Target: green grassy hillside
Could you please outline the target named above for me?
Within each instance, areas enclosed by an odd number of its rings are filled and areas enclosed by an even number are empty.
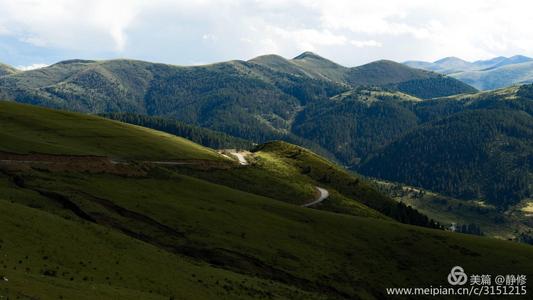
[[[431,220],[412,209],[400,203],[396,203],[389,198],[379,193],[366,179],[349,172],[308,150],[297,146],[282,142],[272,142],[258,146],[254,153],[262,160],[267,160],[272,164],[271,169],[284,170],[287,178],[296,178],[300,175],[312,180],[314,184],[328,189],[339,194],[343,197],[336,200],[335,194],[331,199],[320,206],[320,208],[332,211],[365,216],[380,217],[380,215],[367,209],[371,208],[381,214],[405,223],[429,227],[438,226]]]
[[[110,295],[121,295],[116,290],[132,293],[143,293],[196,299],[206,293],[206,298],[259,298],[269,294],[276,298],[310,298],[326,296],[332,298],[380,298],[387,286],[401,286],[443,284],[451,266],[460,264],[470,272],[530,274],[532,250],[519,244],[466,236],[402,225],[395,222],[347,216],[298,207],[181,176],[150,178],[127,178],[110,175],[59,174],[34,173],[22,175],[26,190],[38,189],[61,195],[79,207],[97,224],[93,235],[99,236],[106,232],[106,240],[94,243],[85,231],[56,233],[68,221],[59,221],[55,226],[35,220],[41,230],[35,231],[31,225],[24,225],[7,236],[3,232],[2,239],[11,243],[21,244],[28,240],[25,230],[33,231],[40,237],[30,238],[44,244],[36,254],[34,241],[31,248],[4,246],[10,260],[6,262],[5,276],[11,279],[7,287],[9,292],[18,291],[26,295],[41,295],[37,281],[34,286],[34,277],[53,277],[47,283],[47,288],[71,296],[88,288],[84,281],[106,284],[112,288]],[[124,233],[137,241],[120,242],[117,231]],[[20,283],[17,274],[21,267],[26,275],[26,284]],[[63,281],[73,282],[73,291],[64,290]],[[157,248],[159,253],[151,254],[145,242]],[[45,271],[50,267],[60,270],[55,276]],[[139,254],[128,244],[140,244]],[[73,259],[63,254],[71,248]],[[152,257],[147,263],[137,255]],[[110,244],[123,250],[106,248]],[[96,255],[105,251],[114,255]],[[83,222],[76,218],[68,223]],[[501,263],[496,265],[492,263],[495,258]],[[83,236],[82,242],[73,236]],[[160,267],[166,261],[174,262]]]
[[[396,208],[395,204],[378,193],[369,186],[364,179],[348,173],[337,167],[331,162],[303,148],[280,141],[260,145],[245,157],[251,166],[230,169],[202,168],[192,168],[188,166],[180,170],[181,173],[201,178],[208,181],[293,204],[300,205],[311,202],[316,196],[316,185],[328,189],[330,196],[328,200],[312,207],[317,209],[359,216],[387,219],[397,217],[385,209],[381,213],[376,210],[380,204],[388,208]],[[336,177],[333,184],[324,180],[325,176]],[[416,222],[415,218],[405,218],[404,223]],[[419,225],[428,226],[427,222]],[[312,166],[314,172],[309,172]],[[337,181],[340,177],[345,180]],[[315,173],[322,174],[321,176],[315,175]]]
[[[514,243],[474,237],[403,224],[384,217],[360,203],[383,197],[361,181],[317,155],[298,147],[282,143],[269,143],[256,150],[256,162],[242,167],[235,163],[180,166],[143,164],[139,161],[122,165],[122,173],[103,170],[88,172],[76,165],[58,169],[53,161],[44,165],[23,159],[0,162],[0,217],[0,275],[10,280],[0,282],[0,295],[12,298],[73,299],[83,298],[206,299],[383,299],[387,287],[446,285],[446,277],[452,266],[462,265],[468,273],[491,274],[525,274],[533,277],[533,248]],[[21,131],[20,139],[2,140],[3,151],[15,151],[12,142],[22,145],[18,153],[38,153],[102,155],[141,160],[212,159],[210,150],[179,139],[170,139],[164,134],[94,117],[7,103],[2,105],[2,128],[8,132]],[[232,186],[228,182],[201,179],[197,171],[186,169],[202,169],[231,178],[241,169],[253,174],[285,174],[304,184],[318,184],[339,193],[333,200],[355,201],[359,209],[375,213],[364,217],[307,208],[241,190],[254,183],[258,188],[276,181],[255,181],[256,177],[242,177],[250,182]],[[160,142],[171,150],[165,152],[153,151],[149,146]],[[112,138],[104,139],[107,127],[111,128]],[[62,144],[47,145],[44,140]],[[133,140],[139,149],[132,151]],[[114,141],[126,136],[120,144]]]
[[[0,296],[18,299],[167,299],[249,299],[251,296],[270,295],[276,297],[307,297],[314,298],[312,294],[284,285],[212,267],[208,264],[162,250],[158,247],[128,236],[104,226],[75,219],[71,220],[37,209],[0,199],[0,225],[2,229],[0,244],[2,256],[0,260],[0,275],[10,280],[0,282]]]
[[[161,132],[137,126],[122,123],[98,117],[41,108],[9,102],[0,101],[0,125],[3,129],[0,133],[0,151],[23,154],[34,153],[107,156],[118,159],[153,160],[163,159],[168,160],[201,159],[218,160],[224,159],[214,151],[195,144],[185,139]]]

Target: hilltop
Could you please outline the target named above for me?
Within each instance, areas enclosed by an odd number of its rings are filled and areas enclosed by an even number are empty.
[[[0,136],[3,142],[0,146],[0,151],[18,154],[42,153],[56,155],[71,155],[107,156],[120,160],[156,160],[160,159],[173,160],[181,159],[194,160],[222,160],[223,158],[214,151],[191,142],[183,138],[146,128],[109,120],[99,117],[41,108],[2,101],[0,105],[0,125],[3,129]]]
[[[10,75],[16,73],[17,71],[16,69],[8,65],[7,65],[0,63],[0,76]]]

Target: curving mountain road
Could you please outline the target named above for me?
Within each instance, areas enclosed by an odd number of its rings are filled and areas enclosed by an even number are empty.
[[[241,165],[247,165],[249,164],[245,157],[243,153],[239,152],[231,152],[231,154],[235,156],[235,158],[236,156],[238,160],[240,164]]]
[[[303,207],[307,207],[312,206],[319,203],[323,201],[329,197],[329,192],[325,189],[317,186],[315,187],[319,193],[319,197],[311,202],[301,205]]]

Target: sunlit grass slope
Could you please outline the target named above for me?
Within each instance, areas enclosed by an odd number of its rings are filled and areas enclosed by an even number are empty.
[[[108,156],[121,159],[154,160],[204,159],[211,160],[223,159],[216,152],[182,138],[161,132],[141,127],[118,122],[94,116],[48,109],[2,101],[0,101],[0,151],[19,153],[41,153],[52,154]]]

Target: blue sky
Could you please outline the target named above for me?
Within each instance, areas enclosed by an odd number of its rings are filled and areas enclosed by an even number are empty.
[[[102,59],[129,58],[183,65],[201,64],[232,59],[249,59],[262,54],[275,53],[290,58],[304,51],[312,51],[347,66],[353,66],[379,59],[406,60],[434,60],[448,56],[456,56],[469,60],[483,59],[501,55],[508,56],[519,54],[533,56],[533,26],[530,14],[533,9],[532,1],[518,0],[439,0],[315,0],[311,1],[287,0],[254,1],[234,0],[194,0],[182,1],[160,0],[145,1],[131,0],[40,0],[0,0],[0,61],[21,68],[32,68],[71,58]]]

